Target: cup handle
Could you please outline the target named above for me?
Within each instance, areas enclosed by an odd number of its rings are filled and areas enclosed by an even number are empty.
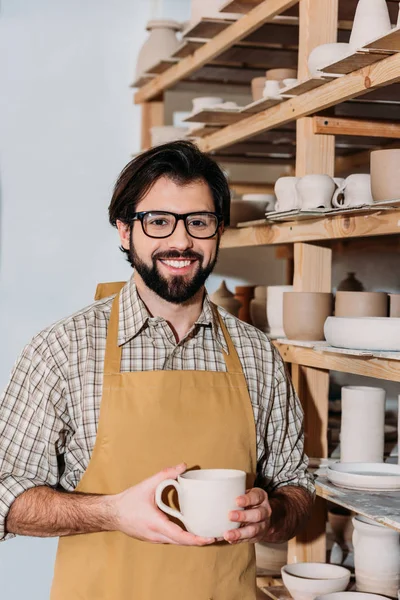
[[[179,483],[175,480],[171,479],[166,479],[157,486],[155,493],[155,497],[156,503],[159,509],[171,516],[176,518],[182,522],[186,526],[184,517],[181,512],[178,511],[165,504],[162,500],[162,494],[165,488],[170,487],[174,487],[178,494],[178,498],[180,498],[181,491],[181,487]]]
[[[346,185],[342,187],[337,189],[333,196],[332,201],[332,206],[336,207],[337,208],[342,208],[346,206],[347,206],[346,200],[344,194],[344,192],[346,188]],[[338,198],[339,198],[340,195],[343,195],[343,202],[339,202]]]

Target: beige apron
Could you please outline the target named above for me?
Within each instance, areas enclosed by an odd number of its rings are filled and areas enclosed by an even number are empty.
[[[245,379],[237,353],[221,318],[220,322],[230,352],[224,355],[228,372],[172,370],[140,372],[120,372],[121,348],[117,344],[119,316],[119,294],[113,302],[108,329],[104,368],[103,393],[96,442],[90,462],[76,490],[83,493],[114,494],[133,486],[164,468],[185,461],[189,467],[242,469],[249,474],[249,485],[253,483],[256,470],[256,437],[253,413]],[[231,546],[225,542],[204,547],[190,547],[147,543],[118,532],[105,532],[64,537],[60,539],[50,600],[256,600],[256,589],[254,545],[245,543]],[[106,286],[97,291],[99,297],[117,290]]]

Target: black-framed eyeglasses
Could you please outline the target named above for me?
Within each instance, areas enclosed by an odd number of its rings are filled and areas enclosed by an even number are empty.
[[[223,216],[212,212],[208,212],[204,211],[184,214],[179,214],[163,211],[144,211],[134,213],[132,220],[138,220],[141,222],[143,231],[148,237],[155,238],[166,238],[173,234],[179,220],[183,220],[187,232],[191,237],[199,239],[208,239],[215,236],[219,226],[223,220]]]

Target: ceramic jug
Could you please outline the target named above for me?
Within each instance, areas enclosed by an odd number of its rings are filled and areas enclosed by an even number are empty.
[[[396,598],[398,593],[399,585],[400,557],[399,533],[398,532],[359,515],[353,519],[354,530],[353,538],[356,584],[357,592],[370,592]]]
[[[332,205],[336,208],[343,208],[352,206],[367,205],[373,204],[373,201],[371,189],[371,178],[369,174],[351,174],[335,192],[332,201]]]
[[[223,280],[220,286],[214,293],[209,296],[212,302],[219,306],[220,306],[236,317],[238,317],[239,310],[242,304],[235,298],[233,293],[228,289],[224,280]]]
[[[297,177],[281,177],[276,181],[274,189],[277,200],[275,207],[275,211],[281,212],[300,208],[301,204],[296,187],[300,179]]]
[[[384,35],[391,31],[391,22],[386,0],[359,0],[354,19],[353,26],[350,38],[350,49],[354,52],[362,47],[366,44],[374,39]]]
[[[332,199],[335,189],[335,183],[329,175],[319,174],[313,174],[302,177],[296,186],[300,201],[302,210],[307,210],[319,208],[330,208]]]
[[[181,30],[181,24],[175,21],[167,20],[152,20],[147,23],[146,30],[150,32],[149,37],[142,46],[139,52],[137,60],[135,78],[137,79],[145,72],[156,64],[161,59],[170,57],[180,44],[176,34]]]

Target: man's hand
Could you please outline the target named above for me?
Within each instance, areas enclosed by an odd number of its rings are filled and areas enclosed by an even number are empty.
[[[228,543],[235,544],[246,542],[255,543],[263,540],[266,532],[268,528],[271,514],[271,507],[269,503],[267,492],[259,488],[253,488],[245,492],[246,494],[237,498],[237,506],[245,510],[231,511],[229,514],[229,519],[234,522],[238,522],[242,524],[240,528],[229,531],[225,533],[224,538]]]
[[[158,544],[171,544],[189,546],[204,546],[215,542],[215,538],[203,538],[187,532],[176,524],[170,521],[166,515],[157,506],[155,502],[155,491],[158,485],[166,479],[175,479],[186,470],[186,465],[183,463],[175,467],[167,468],[153,476],[115,496],[113,503],[116,510],[116,529],[130,536],[140,540]]]

